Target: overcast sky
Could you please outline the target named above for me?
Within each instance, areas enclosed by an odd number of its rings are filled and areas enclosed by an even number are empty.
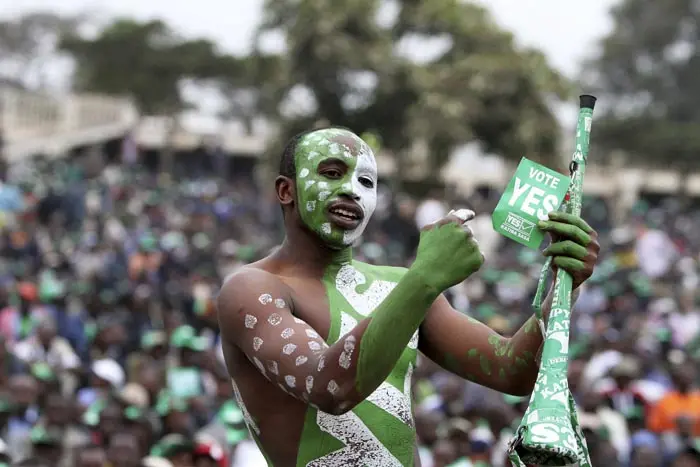
[[[206,36],[216,40],[226,51],[245,52],[253,30],[259,19],[263,0],[101,0],[9,0],[0,2],[0,16],[7,16],[38,9],[65,12],[95,11],[104,14],[129,15],[144,19],[158,17],[165,20],[186,34],[194,36]],[[520,44],[541,48],[549,57],[550,63],[571,77],[577,74],[581,60],[595,52],[597,39],[606,33],[611,26],[608,15],[609,9],[617,0],[590,0],[586,2],[555,0],[483,0],[499,23],[513,32]],[[569,121],[576,109],[570,108],[560,116]]]
[[[210,36],[230,51],[244,51],[260,15],[262,0],[198,0],[194,1],[148,0],[14,0],[0,3],[0,15],[7,16],[38,9],[72,12],[88,10],[147,18],[161,17],[190,35]],[[581,58],[591,53],[597,39],[610,28],[607,12],[615,0],[590,0],[586,2],[579,2],[556,0],[483,0],[500,24],[513,31],[521,44],[537,46],[545,51],[555,66],[572,75],[576,70]]]

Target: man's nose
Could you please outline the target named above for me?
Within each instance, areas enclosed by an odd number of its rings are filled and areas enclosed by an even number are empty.
[[[341,190],[340,196],[348,198],[354,201],[359,201],[360,199],[360,195],[353,190],[352,185],[348,184],[345,184]]]

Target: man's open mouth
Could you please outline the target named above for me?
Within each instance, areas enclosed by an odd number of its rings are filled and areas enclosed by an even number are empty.
[[[359,226],[363,218],[363,212],[356,204],[343,202],[341,203],[334,203],[328,210],[329,215],[332,222],[342,228],[351,230]]]

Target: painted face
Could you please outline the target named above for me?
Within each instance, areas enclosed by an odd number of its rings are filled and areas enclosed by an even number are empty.
[[[363,232],[376,207],[377,197],[377,170],[375,158],[371,149],[361,138],[349,131],[337,129],[324,129],[307,134],[298,143],[295,158],[297,176],[296,180],[300,215],[305,224],[322,238],[326,244],[334,248],[341,248],[352,245]]]

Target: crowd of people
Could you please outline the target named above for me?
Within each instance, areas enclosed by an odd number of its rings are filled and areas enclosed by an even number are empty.
[[[265,255],[282,240],[281,216],[272,189],[255,183],[252,177],[226,177],[200,170],[195,178],[186,169],[172,178],[146,168],[137,161],[96,168],[81,162],[39,160],[7,172],[1,188],[0,335],[0,465],[88,467],[253,467],[267,464],[246,430],[242,411],[236,406],[219,343],[213,299],[224,278],[241,266]],[[604,200],[585,199],[584,218],[600,233],[601,259],[593,277],[584,285],[573,312],[569,379],[594,466],[625,467],[700,466],[700,393],[697,389],[700,352],[700,236],[700,210],[674,197],[658,203],[638,202],[623,225],[612,221]],[[480,272],[447,293],[452,306],[508,336],[532,315],[531,303],[544,257],[500,237],[491,228],[490,214],[499,194],[479,190],[465,200],[439,192],[418,200],[380,186],[377,211],[356,251],[356,258],[375,264],[408,265],[417,246],[420,227],[443,216],[450,208],[469,207],[481,214],[471,224],[488,260]],[[507,467],[506,452],[529,399],[506,396],[454,377],[422,358],[414,376],[415,419],[422,467],[473,466]]]

